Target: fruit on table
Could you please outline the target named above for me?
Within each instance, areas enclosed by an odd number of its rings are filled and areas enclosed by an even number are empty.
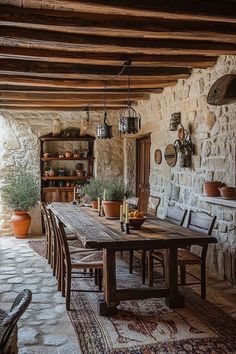
[[[142,211],[135,210],[137,211],[131,212],[129,214],[129,218],[132,219],[132,218],[135,219],[144,218],[144,212]]]

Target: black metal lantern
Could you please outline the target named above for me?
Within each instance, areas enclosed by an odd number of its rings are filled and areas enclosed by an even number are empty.
[[[105,85],[104,94],[105,92],[104,101],[104,111],[105,109],[104,116],[104,120],[103,124],[101,124],[97,125],[96,132],[96,134],[97,138],[102,139],[108,139],[112,138],[112,126],[107,124],[107,120],[106,103],[107,94],[106,89],[106,83]]]
[[[119,130],[121,134],[134,134],[138,132],[140,130],[141,126],[141,117],[135,110],[131,105],[130,98],[130,68],[131,62],[129,62],[128,67],[129,68],[128,75],[128,103],[127,107],[120,112],[119,125]]]
[[[120,112],[119,125],[119,129],[120,133],[125,134],[134,134],[138,132],[140,130],[141,126],[141,118],[131,106],[130,103],[125,109]]]
[[[107,114],[105,111],[104,116],[104,123],[102,124],[97,125],[96,132],[97,138],[102,139],[108,139],[112,138],[112,126],[107,124]]]

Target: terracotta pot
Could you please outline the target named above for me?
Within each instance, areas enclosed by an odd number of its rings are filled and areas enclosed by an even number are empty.
[[[228,199],[236,199],[236,189],[233,187],[223,187],[219,188],[220,193],[223,198]]]
[[[11,222],[14,232],[16,238],[23,238],[27,236],[31,221],[31,218],[27,211],[15,211],[13,215],[12,214]]]
[[[97,210],[98,208],[98,200],[91,200],[91,204],[93,209]]]
[[[220,193],[219,189],[222,185],[222,183],[217,181],[206,181],[204,184],[205,191],[207,195],[207,196],[211,197],[215,197],[220,196]]]
[[[104,211],[106,217],[111,218],[119,218],[120,214],[120,205],[124,204],[123,203],[123,201],[103,201],[102,203]]]
[[[73,153],[69,151],[66,151],[65,153],[65,157],[68,158],[72,158],[73,157]]]

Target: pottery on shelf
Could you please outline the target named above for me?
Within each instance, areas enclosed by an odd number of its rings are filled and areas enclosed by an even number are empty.
[[[43,155],[44,158],[49,158],[50,157],[50,153],[46,152],[44,152]]]
[[[65,153],[65,157],[68,158],[72,158],[73,157],[73,153],[69,151],[66,151]]]
[[[220,196],[220,193],[219,188],[223,186],[222,182],[216,181],[205,181],[204,183],[204,187],[206,195],[210,197],[215,197]]]
[[[227,186],[219,188],[220,193],[223,198],[228,199],[236,199],[236,188],[232,187],[225,187]]]

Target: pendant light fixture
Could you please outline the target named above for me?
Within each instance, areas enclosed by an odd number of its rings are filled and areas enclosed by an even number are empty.
[[[128,102],[127,107],[120,112],[119,125],[119,130],[121,134],[134,134],[138,132],[140,130],[141,126],[141,118],[140,116],[131,105],[130,98],[130,69],[131,61],[129,61],[127,67],[128,65]]]
[[[106,84],[105,82],[104,95],[104,119],[103,124],[101,124],[97,125],[96,132],[96,134],[97,138],[102,139],[108,139],[112,138],[112,126],[107,124],[107,110],[106,106],[107,102],[107,95]]]

